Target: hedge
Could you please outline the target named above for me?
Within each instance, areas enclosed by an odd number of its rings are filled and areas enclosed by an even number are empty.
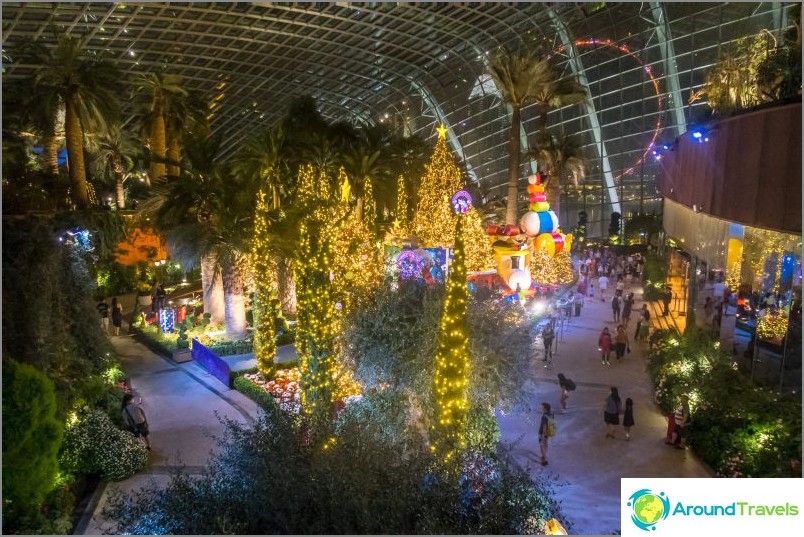
[[[278,406],[273,397],[261,387],[255,384],[243,376],[239,375],[233,379],[233,388],[252,400],[264,410],[269,411],[278,410]]]

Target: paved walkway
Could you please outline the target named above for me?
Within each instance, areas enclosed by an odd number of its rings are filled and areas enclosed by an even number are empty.
[[[101,519],[100,514],[105,504],[108,492],[114,487],[132,492],[154,480],[159,483],[167,482],[172,471],[184,465],[186,474],[198,474],[208,460],[215,445],[214,435],[218,435],[224,430],[217,416],[233,419],[243,423],[251,421],[259,412],[258,405],[238,392],[229,389],[193,362],[177,364],[152,352],[129,335],[110,338],[120,359],[122,368],[130,378],[134,393],[142,397],[142,404],[149,421],[152,450],[145,470],[125,481],[101,486],[93,499],[97,502],[92,509],[92,516],[86,515],[75,530],[77,534],[101,534],[108,523]],[[124,325],[121,334],[128,330]]]
[[[711,477],[711,473],[690,451],[678,450],[664,444],[667,425],[665,418],[653,401],[651,383],[646,371],[646,343],[631,342],[632,352],[617,364],[612,352],[612,366],[602,366],[597,347],[599,333],[605,325],[613,332],[616,325],[611,318],[610,293],[607,301],[587,298],[580,317],[573,317],[570,325],[566,325],[552,365],[546,369],[540,360],[534,362],[527,388],[529,412],[515,411],[507,415],[497,413],[503,441],[513,443],[512,457],[522,468],[530,466],[531,475],[543,474],[554,482],[554,495],[572,524],[571,534],[609,534],[620,529],[620,477]],[[616,439],[606,439],[602,408],[611,386],[617,386],[623,400],[628,397],[634,399],[635,425],[631,431],[631,441],[626,441],[621,430]],[[556,412],[557,436],[550,441],[547,467],[539,466],[538,428],[539,406],[542,401],[548,402]],[[577,390],[571,393],[568,410],[561,414],[557,373],[563,373],[577,383]],[[642,306],[642,290],[636,285],[631,289],[635,294],[634,312]],[[636,325],[633,314],[628,334],[631,339]]]
[[[632,343],[632,353],[610,367],[602,366],[597,349],[597,338],[604,324],[614,330],[609,302],[587,298],[580,317],[573,318],[562,333],[557,332],[558,348],[551,366],[546,369],[541,361],[534,361],[526,387],[528,409],[497,414],[503,441],[511,445],[514,462],[522,468],[530,467],[531,475],[541,474],[553,482],[555,498],[560,501],[575,534],[608,534],[620,529],[620,477],[710,477],[710,473],[690,452],[672,449],[664,444],[666,421],[652,400],[652,390],[645,368],[645,343]],[[76,533],[94,534],[103,533],[104,523],[99,517],[110,486],[132,491],[153,480],[163,484],[177,466],[185,465],[189,474],[200,472],[215,445],[213,436],[223,430],[215,414],[248,423],[260,411],[253,402],[238,392],[228,389],[193,362],[178,365],[155,354],[129,336],[112,337],[123,368],[130,377],[149,419],[153,450],[146,470],[124,482],[109,485],[96,494],[98,501],[91,518],[80,523]],[[538,408],[543,400],[559,410],[559,392],[556,376],[560,371],[576,382],[577,390],[572,392],[567,413],[556,412],[557,436],[550,442],[548,467],[540,467],[537,436]],[[621,433],[615,440],[607,439],[601,411],[610,386],[617,386],[623,399],[630,396],[634,401],[636,423],[629,443]],[[250,365],[250,355],[232,357],[241,369]],[[291,345],[282,348],[284,360],[292,360],[295,354]],[[641,307],[641,288],[634,286],[636,301],[634,311]],[[633,336],[633,321],[628,336]]]

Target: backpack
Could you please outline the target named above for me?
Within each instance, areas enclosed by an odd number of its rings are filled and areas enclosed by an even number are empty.
[[[549,437],[553,437],[556,435],[557,429],[554,419],[548,415],[547,420],[547,436]]]
[[[574,391],[576,388],[575,382],[570,379],[566,379],[565,383],[564,384],[567,390],[572,391]]]

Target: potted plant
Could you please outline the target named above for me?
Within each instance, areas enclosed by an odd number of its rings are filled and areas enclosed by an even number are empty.
[[[174,350],[172,354],[173,360],[179,363],[189,362],[192,358],[190,344],[187,332],[187,320],[185,319],[179,326],[178,338],[176,342],[176,350]]]
[[[137,285],[136,289],[137,295],[137,305],[144,309],[144,308],[152,306],[151,287],[148,283],[149,282],[141,281]]]

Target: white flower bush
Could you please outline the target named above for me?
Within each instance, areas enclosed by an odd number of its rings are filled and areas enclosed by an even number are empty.
[[[121,481],[135,474],[144,468],[148,459],[148,453],[145,447],[134,435],[115,426],[107,414],[98,410],[83,410],[78,416],[76,421],[66,430],[60,456],[60,461],[63,471],[79,474],[99,473],[108,481]]]

